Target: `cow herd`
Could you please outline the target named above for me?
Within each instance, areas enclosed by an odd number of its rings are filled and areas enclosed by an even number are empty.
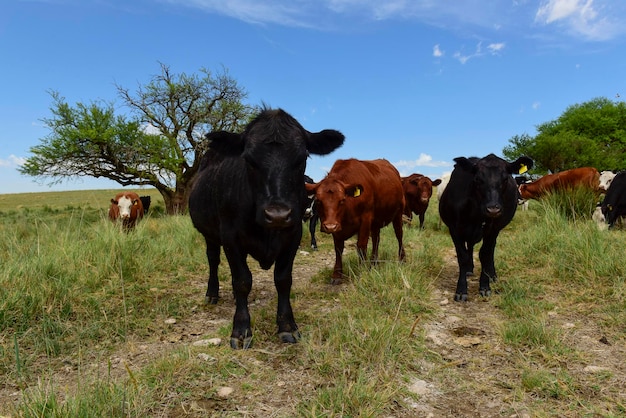
[[[533,167],[533,160],[524,156],[511,163],[491,154],[481,158],[456,158],[452,173],[434,181],[418,173],[402,178],[396,168],[386,160],[337,160],[324,179],[318,182],[305,175],[306,161],[310,154],[326,155],[343,145],[344,135],[332,128],[313,133],[303,128],[297,120],[281,109],[265,108],[251,121],[242,133],[213,132],[207,135],[209,148],[203,157],[189,200],[189,212],[193,225],[205,238],[209,274],[205,302],[215,304],[219,299],[218,268],[222,249],[230,267],[235,308],[230,344],[233,349],[248,348],[253,340],[248,300],[253,278],[247,259],[250,255],[265,271],[274,265],[274,282],[277,293],[276,323],[281,342],[294,343],[301,338],[290,303],[293,263],[302,238],[303,220],[310,219],[311,248],[316,249],[315,226],[319,220],[321,231],[332,235],[335,252],[331,283],[339,284],[344,277],[342,256],[346,240],[355,236],[358,257],[366,261],[368,241],[372,239],[371,264],[377,264],[381,229],[391,223],[398,243],[398,260],[404,260],[403,222],[416,214],[422,229],[433,186],[437,187],[440,218],[447,226],[456,251],[459,271],[455,301],[468,301],[467,276],[474,273],[473,251],[475,244],[484,241],[478,253],[480,262],[479,293],[483,296],[491,295],[490,283],[496,280],[494,253],[498,234],[513,218],[520,200],[535,199],[557,189],[579,184],[607,192],[601,207],[603,218],[612,226],[619,217],[626,215],[626,174],[599,173],[595,168],[583,168],[544,177],[533,182],[516,183],[514,177]],[[134,193],[120,193],[111,200],[110,219],[122,218],[125,230],[131,229],[144,214],[142,199]]]

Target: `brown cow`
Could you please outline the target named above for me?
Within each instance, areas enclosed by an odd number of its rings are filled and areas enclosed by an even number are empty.
[[[371,233],[372,243],[371,263],[377,263],[381,228],[392,222],[399,247],[398,253],[400,261],[404,259],[405,254],[402,242],[403,235],[402,224],[402,217],[405,200],[400,175],[394,166],[384,159],[365,161],[350,159],[346,160],[337,160],[326,177],[318,183],[305,185],[307,192],[314,193],[317,202],[316,206],[321,222],[321,231],[332,234],[334,242],[336,259],[331,282],[338,285],[343,277],[342,258],[345,240],[357,234],[357,252],[363,262],[366,258],[368,241]]]
[[[118,218],[122,218],[122,226],[124,230],[128,231],[133,229],[138,221],[144,216],[144,208],[141,200],[137,193],[133,192],[121,192],[116,195],[115,198],[111,199],[111,205],[109,211],[109,217],[114,223]]]
[[[521,184],[519,187],[520,196],[524,199],[537,199],[548,193],[558,190],[571,189],[577,187],[587,187],[597,192],[599,188],[599,179],[600,175],[597,169],[590,167],[581,167],[552,174],[548,174],[533,182]]]
[[[412,174],[406,177],[402,177],[402,183],[406,202],[404,211],[404,215],[411,221],[413,212],[418,215],[420,224],[419,223],[420,228],[423,228],[425,214],[427,210],[432,193],[433,186],[437,186],[442,183],[440,178],[433,181],[428,177],[421,174]]]

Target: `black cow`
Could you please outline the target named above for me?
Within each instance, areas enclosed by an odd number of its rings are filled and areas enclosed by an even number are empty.
[[[470,158],[460,157],[453,159],[456,163],[449,182],[440,199],[439,208],[441,218],[448,228],[456,250],[459,274],[455,296],[455,301],[467,301],[467,276],[473,274],[473,249],[475,244],[483,240],[479,255],[482,270],[480,275],[479,290],[481,296],[491,295],[490,280],[495,281],[497,277],[494,262],[495,243],[499,233],[512,219],[517,207],[517,187],[512,175],[532,167],[533,161],[527,157],[521,157],[511,164],[492,154],[480,159],[475,157]]]
[[[309,230],[311,238],[311,247],[314,251],[318,249],[315,233],[317,224],[319,220],[319,216],[315,207],[316,202],[313,196],[307,196],[307,208],[304,215],[303,222],[308,220],[309,224]],[[305,183],[315,184],[314,180],[310,176],[305,175]]]
[[[145,196],[140,196],[140,200],[141,200],[143,206],[144,214],[147,214],[149,210],[151,203],[151,196],[147,195]]]
[[[231,336],[231,348],[249,348],[252,338],[248,298],[252,284],[252,275],[246,261],[249,254],[266,270],[274,265],[274,281],[278,296],[277,315],[278,335],[283,342],[295,343],[300,336],[290,302],[293,263],[302,235],[302,223],[307,197],[304,185],[304,175],[308,153],[323,155],[328,154],[343,144],[344,136],[336,130],[324,130],[318,133],[308,132],[291,116],[281,109],[263,109],[241,134],[218,132],[208,134],[209,148],[203,158],[189,200],[189,212],[194,226],[205,237],[209,267],[209,275],[206,302],[216,304],[219,296],[218,266],[220,262],[220,246],[224,252],[231,270],[233,291],[236,305]]]
[[[609,186],[601,206],[602,213],[610,229],[614,227],[615,223],[621,218],[626,216],[626,172],[619,172],[613,179]]]

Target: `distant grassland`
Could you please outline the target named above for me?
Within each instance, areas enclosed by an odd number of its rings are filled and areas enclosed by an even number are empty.
[[[108,209],[110,205],[110,200],[118,193],[124,191],[133,191],[142,196],[151,195],[151,209],[164,208],[163,200],[159,192],[155,189],[150,189],[109,189],[50,192],[17,193],[13,194],[0,194],[0,211],[8,211],[22,209],[36,210],[46,208],[57,210],[71,208],[96,209],[101,210]]]

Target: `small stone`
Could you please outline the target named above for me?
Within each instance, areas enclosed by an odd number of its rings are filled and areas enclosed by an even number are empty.
[[[222,341],[221,338],[212,338],[210,339],[206,339],[198,340],[192,343],[192,346],[207,346],[211,345],[216,346],[220,345]]]
[[[431,391],[428,387],[428,383],[425,381],[418,379],[413,379],[408,389],[410,392],[419,395],[425,395],[431,392]]]
[[[209,354],[203,353],[199,353],[198,356],[198,358],[204,361],[215,361],[215,358],[208,355]]]
[[[464,336],[454,339],[455,343],[462,346],[466,348],[478,345],[482,343],[482,341],[480,337],[474,336]]]
[[[166,325],[167,324],[172,325],[172,324],[176,324],[176,322],[177,322],[175,318],[169,318],[164,321]]]
[[[217,392],[217,396],[221,398],[225,398],[232,394],[234,391],[234,389],[230,387],[220,387]]]
[[[221,345],[222,341],[222,339],[220,338],[212,338],[208,340],[209,345],[212,345],[217,346]]]
[[[610,371],[610,368],[601,366],[597,366],[589,365],[591,366],[587,366],[582,370],[585,372],[593,373],[600,372]]]

